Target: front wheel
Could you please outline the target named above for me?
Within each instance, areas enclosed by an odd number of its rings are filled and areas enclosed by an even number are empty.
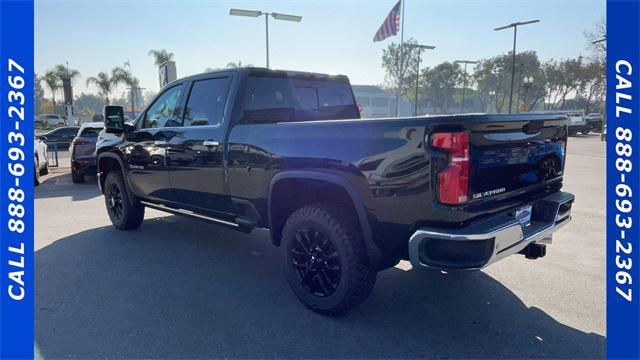
[[[120,172],[116,171],[110,171],[105,180],[104,190],[105,202],[108,214],[113,226],[120,230],[130,230],[138,228],[144,220],[144,215],[145,207],[137,200],[133,200],[129,198],[127,190]]]
[[[319,313],[327,315],[341,315],[362,302],[372,291],[376,278],[376,272],[372,270],[368,262],[365,244],[356,222],[352,217],[341,213],[336,206],[326,203],[317,203],[300,208],[289,217],[283,229],[283,240],[286,253],[285,275],[294,293],[304,305]]]

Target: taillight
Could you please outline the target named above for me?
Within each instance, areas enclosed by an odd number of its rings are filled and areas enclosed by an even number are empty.
[[[77,138],[73,140],[73,145],[85,145],[90,143],[89,141],[85,140],[81,140]]]
[[[457,205],[462,204],[468,201],[469,165],[469,132],[443,132],[433,134],[431,144],[434,148],[448,152],[450,155],[448,166],[438,173],[438,189],[439,201],[444,204]]]

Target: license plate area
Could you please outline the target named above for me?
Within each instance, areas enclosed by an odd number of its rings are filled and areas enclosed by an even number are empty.
[[[523,207],[518,210],[516,210],[515,215],[516,220],[518,221],[523,228],[528,226],[531,225],[532,205],[528,205],[524,207]]]

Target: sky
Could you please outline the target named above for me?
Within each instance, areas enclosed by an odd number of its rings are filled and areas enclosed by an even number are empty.
[[[86,87],[85,79],[129,61],[144,90],[155,92],[159,89],[158,71],[152,56],[148,55],[149,49],[166,49],[174,54],[178,77],[201,73],[207,68],[223,67],[231,61],[265,67],[265,17],[256,18],[229,16],[229,8],[269,11],[303,16],[303,21],[299,23],[269,19],[271,68],[347,75],[353,84],[380,84],[385,79],[380,56],[390,42],[401,40],[399,35],[374,44],[373,36],[397,0],[361,0],[197,1],[100,1],[35,0],[35,69],[37,74],[42,74],[56,65],[68,62],[70,68],[80,70],[81,78],[74,83],[74,93],[97,93],[93,86]],[[437,49],[423,53],[422,66],[433,66],[445,61],[460,59],[473,60],[490,57],[512,50],[513,30],[492,31],[496,27],[516,21],[539,19],[539,23],[518,28],[517,51],[536,50],[541,60],[567,58],[588,54],[583,33],[605,18],[605,0],[484,1],[480,0],[405,0],[404,38],[415,38],[421,44],[434,45]],[[115,95],[119,95],[126,90],[121,85]]]

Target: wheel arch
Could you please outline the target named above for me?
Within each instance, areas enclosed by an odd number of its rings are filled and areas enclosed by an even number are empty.
[[[291,188],[291,184],[298,183],[299,188],[304,186],[306,194],[308,185],[315,189],[340,189],[343,193],[336,196],[349,201],[363,236],[366,245],[368,258],[373,267],[380,262],[381,256],[379,248],[374,242],[370,224],[363,202],[351,183],[341,176],[317,171],[297,170],[280,172],[272,178],[269,187],[267,201],[267,216],[271,239],[272,243],[276,246],[280,245],[282,227],[289,215],[302,205],[310,203],[299,199],[291,203],[292,205],[286,206],[276,209],[274,202],[278,200],[285,185],[289,197],[297,188]]]
[[[122,173],[125,184],[127,183],[125,176],[125,171],[124,164],[121,158],[117,154],[106,152],[98,154],[97,162],[97,166],[98,182],[101,192],[104,192],[104,185],[107,173],[111,171],[118,170]]]

